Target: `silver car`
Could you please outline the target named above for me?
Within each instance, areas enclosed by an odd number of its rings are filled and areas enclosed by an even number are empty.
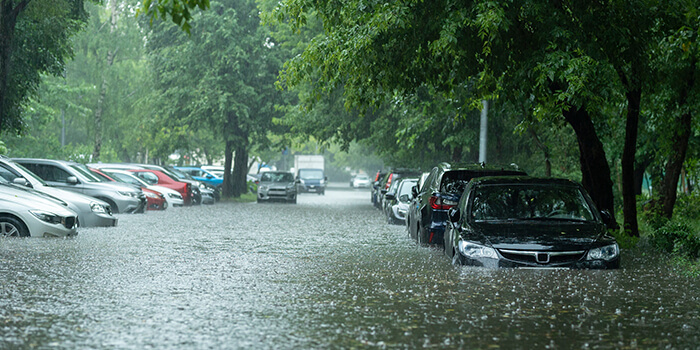
[[[117,225],[118,219],[112,215],[112,211],[111,207],[108,203],[98,199],[77,193],[49,186],[47,183],[24,167],[3,156],[0,156],[0,176],[9,182],[19,185],[25,186],[54,197],[66,202],[69,208],[78,214],[78,225],[84,227],[108,227]]]
[[[295,181],[294,176],[291,172],[285,172],[272,171],[262,173],[259,181],[257,193],[257,203],[276,200],[292,203],[297,203],[297,181]]]
[[[61,237],[77,235],[77,214],[71,210],[65,205],[51,199],[47,196],[38,192],[12,185],[1,179],[0,184],[0,237],[27,237],[31,236],[44,237]]]
[[[147,202],[142,190],[126,184],[101,182],[100,179],[95,178],[84,165],[75,162],[43,159],[16,158],[12,160],[22,165],[52,186],[94,197],[109,203],[114,213],[144,213]]]

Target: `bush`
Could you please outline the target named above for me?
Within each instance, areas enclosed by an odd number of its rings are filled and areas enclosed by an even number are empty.
[[[693,259],[700,257],[700,238],[693,231],[691,225],[683,221],[669,221],[659,228],[654,230],[651,236],[650,241],[652,245],[661,250],[676,255]]]

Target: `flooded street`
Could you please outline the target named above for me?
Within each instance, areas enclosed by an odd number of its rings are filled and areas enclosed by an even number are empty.
[[[118,228],[84,228],[73,239],[0,239],[0,349],[26,348],[77,349],[208,349],[273,348],[277,349],[378,348],[560,348],[649,348],[700,349],[700,282],[673,272],[653,259],[622,250],[622,269],[615,271],[521,270],[492,270],[452,266],[440,251],[415,245],[402,226],[389,225],[371,204],[368,191],[338,186],[321,195],[301,194],[296,204],[221,203],[209,206],[181,208],[138,215],[120,215]]]

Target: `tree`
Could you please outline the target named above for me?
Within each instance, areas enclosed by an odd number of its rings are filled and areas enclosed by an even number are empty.
[[[159,89],[158,98],[166,103],[162,112],[165,120],[176,120],[179,124],[186,123],[196,128],[206,128],[223,140],[225,147],[225,176],[222,191],[224,196],[238,196],[247,191],[245,175],[248,171],[248,155],[252,145],[267,137],[266,133],[277,113],[274,107],[281,95],[274,87],[275,78],[282,61],[281,52],[261,25],[254,1],[242,0],[212,1],[210,10],[197,14],[190,30],[191,36],[182,36],[175,27],[157,23],[149,40],[152,62]]]
[[[72,56],[72,52],[70,38],[82,28],[87,17],[82,0],[0,0],[0,132],[19,132],[23,129],[22,114],[31,97],[35,96],[42,74],[61,75],[63,71],[65,60]]]

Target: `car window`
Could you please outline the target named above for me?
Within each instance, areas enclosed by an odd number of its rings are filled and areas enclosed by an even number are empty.
[[[67,183],[67,178],[73,175],[60,168],[53,165],[47,164],[27,164],[26,167],[30,169],[34,173],[46,181],[51,181],[56,182]]]
[[[7,169],[5,164],[0,164],[0,176],[1,176],[9,182],[12,182],[15,178],[20,177],[19,175],[14,173],[13,171],[8,168]]]
[[[142,172],[135,172],[134,174],[145,181],[150,184],[155,184],[159,183],[159,179],[158,179],[157,175],[154,174],[149,172],[144,171]]]
[[[74,165],[70,165],[70,167],[82,175],[86,178],[88,182],[102,182],[99,178],[92,174],[92,173],[85,165],[79,164],[75,165],[74,163]]]
[[[42,179],[21,164],[17,163],[13,164],[25,172],[26,176],[28,176],[32,178],[38,182],[45,186],[48,186],[48,184]]]
[[[574,187],[570,187],[550,185],[528,185],[503,184],[499,185],[487,185],[475,187],[471,213],[473,220],[484,221],[520,219],[559,219],[582,220],[593,220],[594,216],[591,209],[580,190]]]
[[[143,184],[136,178],[127,174],[119,173],[109,173],[112,177],[122,182],[131,184],[139,186],[143,186]]]

